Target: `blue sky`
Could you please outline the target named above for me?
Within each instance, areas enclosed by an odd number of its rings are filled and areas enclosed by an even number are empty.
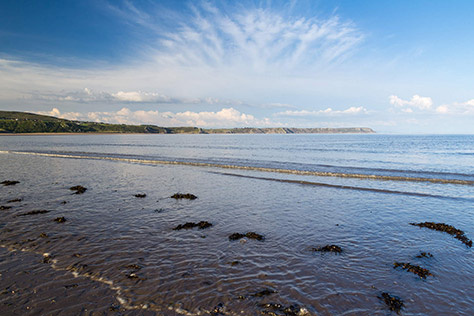
[[[474,1],[468,1],[238,1],[113,1],[109,0],[59,1],[40,1],[2,0],[0,4],[0,109],[36,112],[72,119],[139,124],[153,124],[169,126],[232,127],[245,126],[332,127],[365,126],[388,133],[474,133]]]

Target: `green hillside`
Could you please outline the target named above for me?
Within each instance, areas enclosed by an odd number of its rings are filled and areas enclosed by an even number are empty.
[[[8,111],[0,111],[0,133],[104,133],[137,133],[160,134],[177,134],[181,133],[190,134],[290,134],[313,133],[375,133],[372,129],[363,127],[345,128],[251,128],[211,129],[205,129],[194,127],[161,127],[153,125],[136,125],[114,124],[66,120],[54,117],[24,112]]]

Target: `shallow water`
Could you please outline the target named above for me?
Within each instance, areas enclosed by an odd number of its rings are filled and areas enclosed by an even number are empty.
[[[91,308],[100,311],[107,310],[111,294],[118,309],[125,313],[155,313],[159,315],[207,315],[217,307],[225,315],[257,315],[264,309],[260,305],[268,302],[299,306],[301,315],[386,315],[391,313],[378,297],[383,291],[398,296],[405,301],[404,315],[471,315],[474,311],[474,267],[472,250],[448,234],[408,225],[412,222],[444,222],[464,231],[469,238],[474,237],[473,136],[308,135],[78,135],[74,136],[9,136],[0,138],[1,180],[19,180],[20,184],[0,187],[0,205],[13,207],[2,211],[0,239],[3,249],[38,254],[38,264],[106,287]],[[44,301],[37,299],[22,285],[29,300],[13,300],[9,293],[0,298],[0,311],[15,313],[27,304],[32,315],[36,307],[44,309]],[[409,272],[393,268],[393,262],[410,262],[429,269],[433,275],[424,280]],[[254,231],[265,236],[264,242],[247,239],[229,242],[230,233]],[[179,223],[209,221],[214,225],[207,229],[173,230]],[[342,254],[312,252],[311,248],[337,243],[343,250]],[[195,200],[175,200],[168,197],[177,192],[192,193],[199,197]],[[15,277],[3,270],[0,281],[3,287],[15,283]],[[73,195],[68,187],[81,184],[89,189],[83,195]],[[67,301],[57,301],[54,311],[70,311]],[[18,217],[22,213],[45,208],[50,213]],[[277,293],[261,297],[254,294],[269,288]],[[433,253],[433,258],[415,258],[421,251]],[[51,253],[50,263],[42,263],[42,253]],[[62,215],[68,220],[61,224],[52,220]],[[146,198],[135,198],[136,193],[147,193]],[[59,276],[52,284],[64,286]],[[22,202],[6,203],[20,197]],[[136,263],[141,269],[126,267]],[[128,278],[132,272],[139,278]],[[35,274],[35,280],[41,279],[41,274]],[[69,290],[64,295],[76,295]]]

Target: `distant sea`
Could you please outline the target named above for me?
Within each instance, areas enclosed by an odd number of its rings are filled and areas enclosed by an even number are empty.
[[[247,135],[90,135],[0,136],[0,181],[15,180],[20,183],[0,187],[1,268],[0,287],[7,293],[0,297],[0,314],[5,315],[28,312],[80,314],[86,303],[88,311],[159,315],[317,315],[387,315],[391,312],[381,296],[386,292],[404,301],[402,315],[474,315],[474,256],[471,248],[447,233],[410,225],[422,222],[446,223],[462,230],[469,239],[474,238],[474,135],[289,134],[279,135]],[[432,273],[425,278],[395,266],[394,262],[416,264]],[[229,234],[255,232],[265,237],[261,241],[246,237],[230,241]],[[211,222],[211,227],[174,230],[181,223]],[[314,251],[327,245],[337,245],[343,250],[339,253]],[[195,200],[169,198],[177,192],[197,195]],[[78,185],[88,188],[83,194],[74,194],[69,188]],[[64,224],[53,221],[64,216]]]

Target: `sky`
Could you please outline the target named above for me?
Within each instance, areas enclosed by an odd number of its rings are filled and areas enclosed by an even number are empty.
[[[153,124],[163,126],[238,127],[370,127],[380,133],[423,134],[474,134],[474,0],[365,1],[341,0],[245,1],[111,0],[53,1],[1,0],[0,5],[0,110],[32,112],[76,120],[131,124]]]

